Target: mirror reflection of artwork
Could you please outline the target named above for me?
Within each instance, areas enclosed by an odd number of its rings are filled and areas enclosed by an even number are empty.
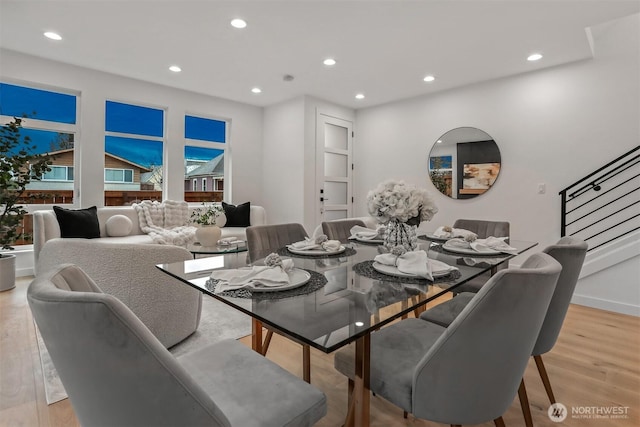
[[[464,164],[463,173],[463,187],[460,193],[475,194],[482,194],[493,185],[500,171],[500,163],[484,163],[480,164]]]

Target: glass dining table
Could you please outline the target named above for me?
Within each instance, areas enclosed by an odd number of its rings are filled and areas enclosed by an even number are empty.
[[[216,282],[210,278],[212,270],[233,269],[262,264],[263,259],[249,265],[246,253],[233,253],[157,265],[159,269],[182,282],[250,316],[252,320],[252,349],[262,353],[263,325],[275,330],[291,339],[329,354],[349,344],[355,344],[355,386],[353,392],[353,416],[348,418],[347,425],[368,426],[370,406],[369,372],[370,368],[370,335],[376,330],[413,312],[417,315],[431,301],[455,290],[459,286],[472,279],[487,272],[495,271],[497,266],[512,259],[516,254],[499,254],[485,255],[449,252],[436,242],[422,241],[419,248],[426,251],[429,259],[440,261],[457,268],[447,273],[435,274],[432,281],[381,268],[372,261],[378,253],[378,245],[363,242],[351,241],[344,244],[344,251],[331,255],[303,255],[291,253],[284,247],[276,252],[282,257],[291,258],[300,275],[283,290],[249,290],[244,289],[216,292]],[[510,240],[509,245],[517,249],[518,255],[538,245],[534,242]]]

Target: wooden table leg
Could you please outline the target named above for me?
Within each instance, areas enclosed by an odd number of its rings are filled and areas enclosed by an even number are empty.
[[[262,338],[262,323],[256,319],[252,319],[252,349],[258,353],[262,354],[262,345],[263,347]]]
[[[356,348],[355,363],[356,367],[354,396],[355,404],[355,425],[359,427],[368,427],[370,424],[370,335],[366,335],[356,341]]]

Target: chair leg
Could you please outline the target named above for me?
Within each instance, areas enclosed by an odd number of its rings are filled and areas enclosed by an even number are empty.
[[[525,421],[525,427],[533,427],[533,422],[528,399],[525,386],[524,379],[522,379],[518,390],[518,394],[523,414]]]
[[[271,330],[267,330],[267,334],[266,334],[262,349],[262,355],[265,356],[267,352],[273,335],[273,331]]]
[[[502,417],[500,417],[494,420],[495,427],[506,427],[504,421]]]
[[[555,404],[556,402],[547,373],[541,355],[536,355],[534,358],[538,370],[551,404]]]
[[[303,349],[303,379],[308,383],[310,383],[310,346],[308,345],[302,345]]]
[[[408,413],[407,411],[403,411],[403,418],[406,419],[408,418]]]

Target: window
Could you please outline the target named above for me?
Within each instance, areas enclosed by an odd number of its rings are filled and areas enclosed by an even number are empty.
[[[47,180],[56,181],[73,181],[73,166],[51,166],[51,171],[45,173],[41,180],[45,181]]]
[[[223,194],[226,166],[229,161],[228,157],[227,134],[227,122],[219,120],[186,115],[185,120],[185,137],[186,141],[184,154],[185,164],[185,201],[222,201]],[[197,186],[197,179],[201,179],[201,187],[199,192]],[[207,182],[211,182],[212,191],[208,191]]]
[[[133,169],[115,169],[105,168],[105,179],[104,177],[105,182],[119,182],[132,183],[133,181],[134,172]]]
[[[52,157],[51,171],[44,174],[41,180],[34,180],[27,187],[27,195],[34,196],[26,208],[30,213],[45,204],[73,204],[74,184],[74,148],[79,130],[77,115],[78,97],[74,94],[0,82],[0,124],[10,123],[14,117],[23,117],[21,137],[28,137],[34,154],[49,153]],[[25,233],[32,234],[32,224],[27,221],[23,224]],[[16,241],[17,245],[32,243],[31,238]]]
[[[123,103],[107,100],[105,112],[105,206],[131,203],[136,200],[145,199],[162,200],[163,154],[164,132],[164,110],[155,108]]]
[[[32,181],[27,188],[27,192],[38,197],[31,204],[45,204],[49,203],[64,204],[73,203],[74,177],[74,149],[76,141],[75,137],[79,130],[77,123],[77,95],[32,87],[11,84],[2,82],[0,86],[0,122],[5,123],[12,121],[14,117],[23,117],[21,135],[30,139],[34,153],[49,153],[52,157],[52,170],[44,175],[42,181]]]

